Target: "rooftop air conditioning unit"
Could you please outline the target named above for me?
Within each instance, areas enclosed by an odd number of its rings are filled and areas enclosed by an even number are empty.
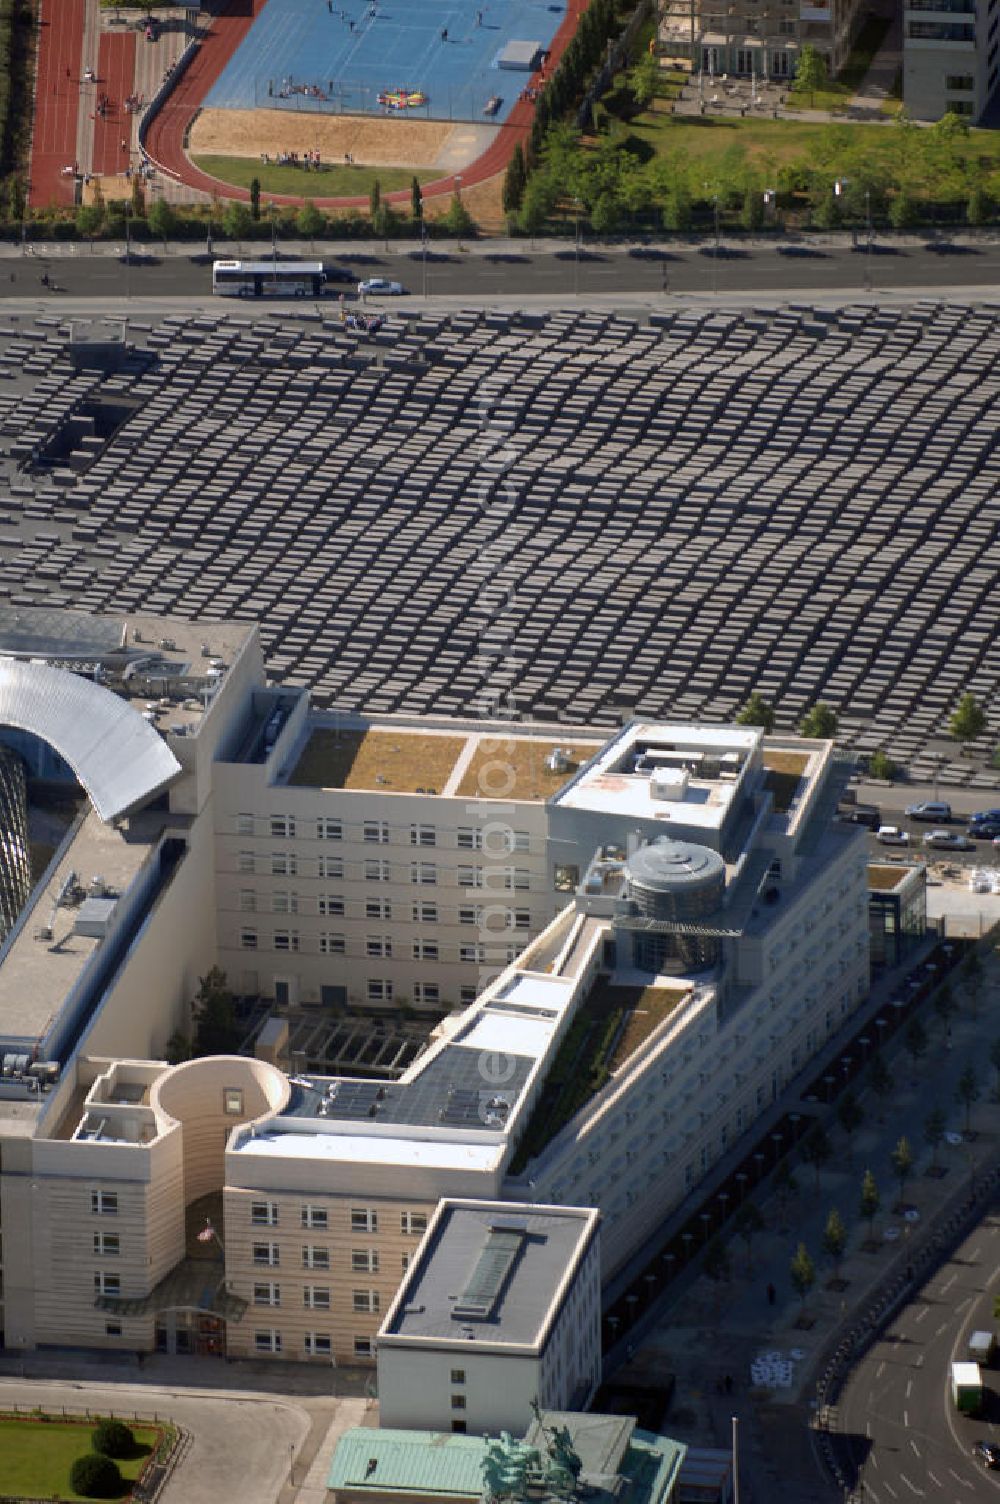
[[[160,649],[171,651],[172,650],[176,650],[176,642],[170,638],[163,638],[159,640],[158,645]]]
[[[551,773],[565,773],[569,771],[572,765],[570,756],[567,750],[559,747],[553,747],[544,760],[544,766]]]

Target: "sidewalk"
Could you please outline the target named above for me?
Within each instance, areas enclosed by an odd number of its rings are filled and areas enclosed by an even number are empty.
[[[622,1384],[662,1386],[665,1374],[675,1375],[676,1391],[664,1428],[688,1443],[727,1447],[734,1413],[743,1420],[744,1466],[754,1482],[752,1498],[776,1504],[799,1504],[804,1479],[815,1477],[808,1426],[818,1367],[843,1323],[853,1321],[888,1274],[902,1274],[932,1235],[934,1218],[966,1192],[972,1179],[996,1161],[1000,1144],[1000,1103],[993,1099],[997,1072],[988,1064],[988,1048],[1000,1034],[1000,955],[985,955],[977,1018],[964,985],[955,975],[951,990],[961,1009],[950,1019],[951,1040],[930,1003],[918,1013],[930,1040],[926,1056],[915,1065],[901,1037],[895,1036],[884,1051],[894,1090],[881,1104],[870,1090],[857,1090],[866,1119],[850,1144],[834,1113],[825,1123],[833,1154],[820,1174],[800,1161],[792,1166],[799,1193],[784,1199],[775,1191],[759,1203],[766,1227],[747,1244],[731,1231],[725,1241],[732,1267],[729,1279],[714,1281],[702,1273],[678,1282],[670,1308],[617,1377]],[[821,1246],[828,1213],[836,1206],[849,1232],[839,1280]],[[790,1262],[800,1241],[815,1262],[816,1282],[803,1307],[791,1286]],[[871,1245],[859,1209],[862,1175],[871,1167],[882,1198]],[[964,1110],[956,1101],[957,1080],[969,1065],[975,1069],[980,1096],[971,1113],[972,1136],[963,1138]],[[931,1173],[932,1152],[923,1135],[927,1116],[936,1107],[945,1114],[948,1135],[937,1153],[941,1173]],[[901,1199],[889,1156],[902,1135],[910,1142],[915,1164]]]

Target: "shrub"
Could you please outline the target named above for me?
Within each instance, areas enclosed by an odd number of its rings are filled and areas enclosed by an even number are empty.
[[[101,1420],[92,1435],[92,1444],[94,1451],[110,1458],[121,1458],[130,1456],[135,1444],[133,1432],[124,1421],[113,1418]]]
[[[92,1498],[111,1499],[120,1497],[124,1491],[124,1481],[116,1462],[109,1457],[95,1453],[90,1453],[75,1459],[70,1472],[70,1483],[76,1493]]]

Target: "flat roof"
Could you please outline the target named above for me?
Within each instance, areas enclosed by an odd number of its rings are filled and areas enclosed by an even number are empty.
[[[352,789],[390,793],[442,792],[468,738],[433,730],[319,727],[310,733],[286,782],[292,786]]]
[[[430,1136],[395,1136],[369,1133],[305,1132],[288,1127],[258,1130],[252,1135],[242,1135],[231,1151],[282,1159],[321,1159],[370,1164],[390,1163],[396,1165],[440,1169],[487,1171],[494,1165],[505,1145],[486,1138],[456,1140]]]
[[[380,1493],[385,1492],[480,1499],[483,1491],[482,1466],[487,1443],[483,1437],[443,1433],[357,1427],[344,1432],[337,1443],[326,1482],[327,1489],[356,1489]]]
[[[539,1207],[528,1204],[443,1200],[420,1249],[405,1276],[379,1336],[423,1341],[434,1339],[462,1344],[472,1341],[536,1350],[544,1343],[555,1303],[567,1281],[571,1278],[596,1231],[598,1213],[587,1208]]]

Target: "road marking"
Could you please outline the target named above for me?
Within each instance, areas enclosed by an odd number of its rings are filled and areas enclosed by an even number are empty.
[[[948,1323],[946,1322],[942,1322],[937,1329],[935,1335],[939,1336],[947,1329]]]
[[[911,1447],[918,1458],[921,1456],[920,1452],[915,1441],[911,1437],[910,1442]]]
[[[903,1415],[903,1424],[904,1428],[909,1429],[908,1411],[904,1408]]]
[[[924,1305],[918,1308],[914,1315],[915,1322],[919,1322],[924,1319],[930,1310],[929,1306]]]
[[[967,1479],[960,1475],[953,1469],[949,1468],[949,1472],[954,1479],[964,1487],[968,1488],[972,1488],[973,1486]]]
[[[915,1366],[918,1368],[922,1367],[923,1363],[924,1363],[925,1355],[921,1353],[922,1354],[918,1355],[915,1361]]]
[[[911,1491],[915,1495],[923,1497],[924,1491],[911,1482],[902,1472],[899,1476],[901,1482],[905,1484]]]
[[[939,1488],[943,1486],[940,1479],[930,1470],[928,1468],[928,1477],[935,1486]]]
[[[886,1489],[890,1494],[894,1498],[898,1498],[898,1494],[896,1492],[887,1481],[884,1485]]]
[[[911,1396],[913,1384],[912,1377],[907,1383],[905,1398],[908,1400]]]
[[[940,1293],[946,1293],[957,1280],[957,1273],[953,1273],[948,1279],[940,1288]]]
[[[876,1380],[881,1378],[885,1368],[885,1361],[881,1359],[876,1370]]]
[[[1000,1278],[1000,1263],[994,1269],[991,1275],[990,1275],[988,1283],[992,1285],[997,1282],[998,1278]]]

